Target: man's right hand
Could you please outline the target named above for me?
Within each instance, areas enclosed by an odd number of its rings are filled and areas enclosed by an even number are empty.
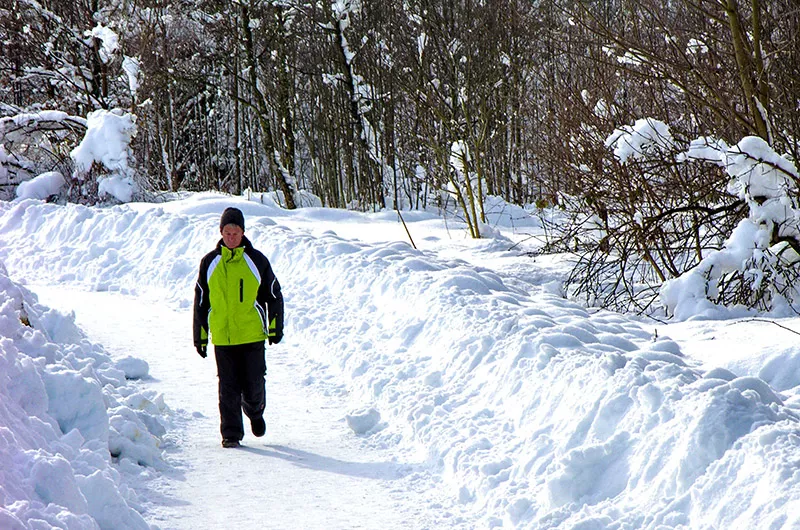
[[[207,345],[197,345],[196,348],[197,353],[203,358],[207,358]]]

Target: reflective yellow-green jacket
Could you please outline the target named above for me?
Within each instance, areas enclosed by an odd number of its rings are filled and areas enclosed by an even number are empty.
[[[210,336],[212,344],[219,346],[246,344],[263,341],[270,336],[283,336],[283,300],[279,283],[268,260],[262,253],[255,249],[247,238],[243,237],[241,246],[230,250],[220,241],[215,250],[206,255],[201,261],[195,292],[193,327],[194,346],[207,345]]]

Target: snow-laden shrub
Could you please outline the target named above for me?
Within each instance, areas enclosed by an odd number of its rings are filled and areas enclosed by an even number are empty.
[[[679,276],[698,264],[709,250],[719,247],[744,214],[742,204],[723,190],[728,179],[723,170],[681,161],[689,141],[684,140],[680,129],[673,132],[668,124],[653,118],[644,118],[620,127],[602,139],[603,151],[597,154],[592,166],[582,168],[576,180],[581,184],[574,194],[565,195],[562,205],[569,216],[568,222],[552,231],[555,236],[549,243],[554,250],[570,252],[574,259],[572,269],[565,282],[567,295],[583,299],[585,303],[618,311],[652,312],[658,305],[659,290],[663,282]]]
[[[60,192],[61,187],[54,173],[65,175],[70,173],[72,164],[66,153],[86,131],[86,119],[60,111],[52,110],[40,110],[35,112],[22,112],[10,116],[0,117],[0,200],[10,200],[16,197],[45,199]],[[23,185],[44,174],[48,174],[33,185]]]
[[[729,147],[722,142],[704,138],[693,142],[685,156],[686,160],[698,160],[714,162],[722,166],[731,178],[727,191],[746,203],[750,215],[741,221],[720,250],[708,253],[697,266],[678,278],[665,282],[660,291],[660,298],[669,313],[681,319],[712,311],[716,305],[735,306],[768,310],[790,307],[797,301],[800,282],[800,208],[798,204],[798,171],[794,163],[774,152],[762,138],[746,137],[735,146]]]
[[[134,180],[134,171],[131,165],[133,158],[130,143],[136,132],[135,116],[117,109],[110,111],[101,109],[91,112],[87,117],[87,131],[82,141],[70,154],[75,164],[74,178],[80,186],[82,195],[92,197],[96,189],[97,197],[102,200],[115,200],[122,203],[131,202],[137,189]]]
[[[0,119],[0,200],[14,197],[44,199],[67,194],[72,201],[92,204],[99,202],[123,203],[132,201],[139,190],[134,180],[133,157],[131,142],[136,133],[136,116],[118,109],[110,111],[101,109],[89,113],[86,119],[58,111],[47,110],[34,113],[22,113]],[[52,154],[67,153],[56,165],[59,171],[46,170],[52,163]],[[70,175],[69,183],[63,178]]]

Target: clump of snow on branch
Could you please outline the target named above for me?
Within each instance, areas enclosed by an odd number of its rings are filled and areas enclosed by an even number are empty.
[[[716,139],[712,137],[701,137],[692,141],[687,151],[679,156],[678,160],[683,162],[690,161],[705,161],[723,165],[723,154],[729,150],[728,144],[722,140]]]
[[[80,117],[70,115],[63,111],[51,110],[42,110],[35,112],[24,112],[11,116],[0,118],[0,138],[4,141],[18,142],[23,141],[35,131],[57,130],[71,128],[85,128],[86,120]]]
[[[64,177],[60,172],[54,171],[43,173],[28,181],[20,183],[16,190],[16,194],[18,198],[27,199],[34,199],[45,200],[60,193],[66,182]]]
[[[697,39],[692,38],[688,41],[686,49],[687,53],[691,55],[696,55],[707,54],[709,50],[708,46],[702,41]]]
[[[99,24],[90,31],[87,30],[85,34],[100,40],[101,44],[98,51],[101,59],[106,65],[113,60],[115,54],[119,47],[119,39],[117,34],[111,29],[100,24]]]
[[[614,131],[606,140],[605,144],[607,148],[612,148],[615,156],[622,162],[626,162],[629,158],[640,159],[650,156],[670,152],[674,147],[674,142],[668,126],[663,122],[650,118],[636,120],[633,126],[625,126]]]
[[[360,0],[334,0],[331,5],[332,12],[339,22],[340,28],[343,30],[348,28],[350,23],[350,14],[355,13],[359,13],[361,10],[361,4]]]
[[[745,138],[734,148],[724,152],[723,164],[733,179],[729,190],[740,198],[747,201],[749,206],[762,216],[778,222],[783,222],[786,218],[785,208],[776,208],[775,198],[783,206],[795,206],[793,198],[797,195],[797,170],[793,163],[775,153],[763,139],[751,136]],[[767,201],[755,200],[756,198],[767,199]]]
[[[797,182],[800,176],[796,167],[791,161],[779,155],[761,138],[751,136],[743,139],[735,146],[729,147],[723,142],[707,138],[695,140],[682,158],[686,160],[712,161],[722,166],[731,177],[727,191],[747,203],[749,216],[742,220],[720,250],[710,253],[693,269],[678,278],[665,282],[660,293],[661,301],[669,313],[681,319],[689,318],[694,315],[712,316],[718,310],[723,285],[733,273],[741,276],[745,291],[759,294],[754,302],[768,301],[771,309],[790,306],[797,295],[796,276],[785,274],[800,258],[790,244],[800,242],[800,210],[797,203]]]
[[[87,132],[81,143],[70,153],[75,165],[75,178],[82,181],[89,175],[96,163],[107,171],[98,178],[98,190],[100,197],[112,197],[121,202],[130,202],[136,190],[136,186],[133,180],[133,169],[128,165],[132,158],[130,143],[136,132],[135,116],[118,110],[110,111],[100,109],[91,113],[87,117]]]
[[[127,77],[129,87],[131,94],[135,97],[141,82],[141,75],[140,63],[137,58],[125,56],[122,63],[122,68]]]

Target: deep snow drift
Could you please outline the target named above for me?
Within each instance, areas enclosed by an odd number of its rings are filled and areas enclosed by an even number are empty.
[[[38,306],[20,283],[62,283],[131,294],[189,311],[198,260],[216,241],[219,213],[232,204],[246,212],[248,237],[268,256],[283,286],[287,305],[286,339],[297,343],[309,386],[337,390],[351,401],[353,434],[376,446],[424,452],[428,467],[441,475],[465,528],[800,528],[800,425],[797,418],[800,363],[790,344],[767,359],[757,349],[758,340],[775,337],[772,328],[751,335],[753,357],[763,363],[735,373],[711,340],[701,341],[709,357],[686,356],[681,344],[695,350],[691,326],[674,327],[681,341],[670,339],[670,328],[612,313],[586,309],[560,296],[556,263],[523,259],[506,250],[512,245],[502,234],[512,223],[534,232],[537,224],[513,214],[501,218],[493,239],[472,242],[431,214],[409,213],[406,218],[420,251],[411,248],[393,213],[366,215],[316,208],[287,213],[271,203],[204,194],[160,205],[136,204],[105,209],[44,204],[33,199],[0,204],[0,259],[9,271],[0,275],[0,395],[0,450],[5,469],[0,482],[0,524],[29,529],[37,518],[61,528],[109,528],[103,504],[113,500],[112,516],[129,518],[128,528],[145,527],[134,495],[125,487],[126,466],[136,466],[154,474],[165,464],[157,447],[170,436],[168,412],[159,396],[144,396],[130,390],[125,379],[148,372],[133,360],[114,361],[68,326],[69,318]],[[318,380],[319,366],[330,368],[336,378]],[[54,492],[53,477],[66,486]],[[27,312],[32,328],[20,322]]]
[[[39,305],[29,291],[10,280],[5,269],[0,267],[0,446],[0,528],[11,530],[30,528],[113,528],[148,529],[148,524],[136,510],[137,498],[123,479],[127,468],[143,468],[145,474],[164,468],[158,446],[167,435],[165,409],[161,396],[141,394],[127,382],[147,375],[148,367],[143,361],[130,357],[114,361],[98,347],[85,340],[70,318]]]

